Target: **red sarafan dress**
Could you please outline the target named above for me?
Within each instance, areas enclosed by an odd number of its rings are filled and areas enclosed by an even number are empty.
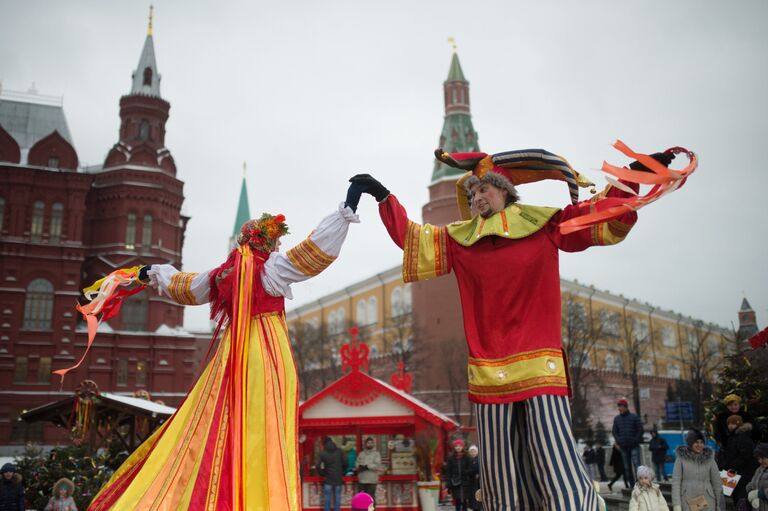
[[[298,384],[285,318],[284,297],[292,298],[290,285],[318,274],[336,259],[347,233],[349,223],[359,221],[349,208],[342,207],[321,221],[310,236],[284,254],[253,251],[246,244],[237,249],[232,267],[232,300],[229,318],[217,349],[188,396],[172,417],[132,454],[97,495],[89,510],[265,510],[284,511],[301,509],[301,489],[298,466],[297,422]],[[169,265],[154,265],[148,274],[160,292],[181,304],[205,304],[226,286],[216,284],[215,273],[205,272],[200,274],[179,272]]]

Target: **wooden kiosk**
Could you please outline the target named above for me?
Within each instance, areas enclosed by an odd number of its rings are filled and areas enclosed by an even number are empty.
[[[349,460],[342,492],[342,509],[349,509],[351,497],[357,492],[357,481],[352,460],[361,450],[367,437],[373,438],[385,468],[381,471],[376,493],[376,511],[420,510],[416,484],[420,478],[419,462],[424,463],[425,445],[429,445],[429,465],[438,469],[442,463],[450,432],[460,428],[457,423],[409,394],[410,388],[410,374],[404,373],[401,362],[399,373],[392,374],[391,384],[372,377],[367,373],[368,361],[368,346],[357,342],[357,329],[352,328],[352,342],[341,347],[342,367],[346,374],[299,406],[299,451],[302,473],[303,509],[307,511],[323,509],[323,478],[318,474],[317,466],[324,439],[329,436],[344,452],[345,459]]]

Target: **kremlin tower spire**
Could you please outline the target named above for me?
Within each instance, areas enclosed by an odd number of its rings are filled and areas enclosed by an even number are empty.
[[[246,180],[246,162],[243,162],[243,176],[236,217],[231,237],[230,236],[228,251],[231,250],[237,246],[237,237],[243,224],[251,218],[250,214]]]
[[[131,94],[136,94],[156,97],[160,98],[160,83],[161,77],[158,71],[155,56],[153,40],[153,30],[152,26],[153,18],[153,6],[150,6],[149,20],[147,34],[144,45],[137,68],[132,75],[132,83]]]
[[[443,85],[445,114],[443,128],[440,136],[439,147],[448,152],[475,152],[479,151],[477,132],[473,128],[470,111],[469,84],[463,73],[453,38],[448,38],[453,46],[453,53],[447,78]],[[448,178],[456,178],[463,174],[462,170],[450,167],[436,159],[432,176],[432,183]]]

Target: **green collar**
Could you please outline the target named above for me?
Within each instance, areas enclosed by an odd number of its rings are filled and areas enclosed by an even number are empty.
[[[470,220],[452,223],[447,226],[448,233],[455,241],[464,246],[470,246],[480,239],[487,236],[497,236],[512,239],[520,239],[531,235],[538,231],[548,223],[551,218],[560,209],[519,204],[512,204],[500,212],[487,219],[477,215]]]

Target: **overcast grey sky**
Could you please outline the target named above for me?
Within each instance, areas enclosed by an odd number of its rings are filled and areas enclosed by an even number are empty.
[[[624,244],[561,256],[561,276],[726,326],[734,321],[744,292],[756,311],[761,327],[768,321],[768,277],[765,199],[768,176],[763,150],[768,142],[768,30],[768,1],[478,1],[238,1],[216,2],[155,0],[154,39],[163,97],[172,104],[166,139],[185,185],[185,212],[191,216],[184,251],[184,268],[195,271],[217,265],[225,258],[227,238],[232,232],[244,160],[248,162],[248,183],[252,215],[263,211],[284,212],[292,228],[288,246],[300,241],[326,212],[343,199],[349,175],[370,171],[396,194],[414,219],[420,219],[443,118],[442,88],[452,53],[446,38],[453,35],[470,89],[474,124],[482,150],[490,153],[538,146],[562,155],[594,181],[604,182],[598,170],[603,160],[626,165],[627,159],[608,145],[618,137],[642,153],[682,144],[700,155],[700,169],[681,190],[640,211],[640,221]],[[118,100],[128,91],[145,37],[149,1],[0,1],[0,79],[6,89],[26,90],[33,81],[41,94],[62,95],[69,126],[82,164],[101,163],[118,136]],[[382,227],[373,201],[364,199],[359,211],[363,224],[353,225],[340,259],[320,277],[294,287],[294,307],[400,263],[400,254]],[[564,206],[569,198],[563,182],[521,186],[523,202],[553,206]],[[187,327],[206,327],[206,309],[187,312]]]

